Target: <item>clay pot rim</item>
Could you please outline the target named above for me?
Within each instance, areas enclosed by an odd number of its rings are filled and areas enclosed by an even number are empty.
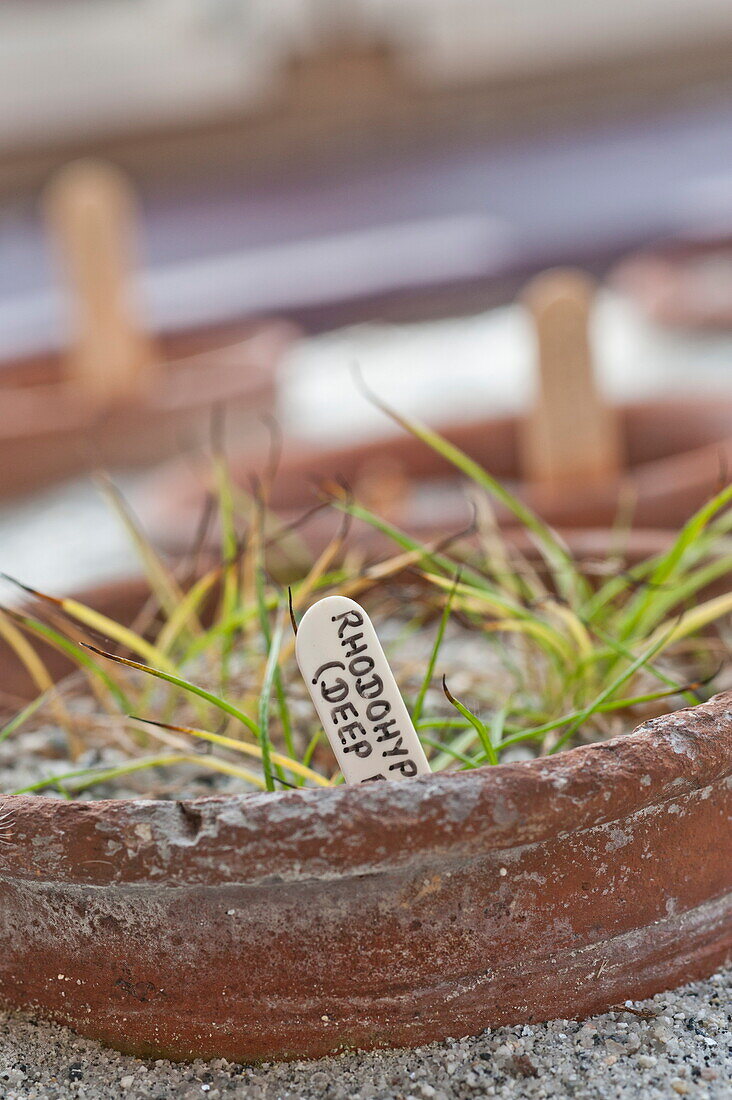
[[[299,332],[285,321],[264,321],[253,325],[249,334],[233,342],[219,342],[205,350],[171,357],[157,356],[138,393],[129,399],[112,401],[99,407],[92,402],[88,409],[83,409],[84,416],[77,411],[79,403],[84,404],[84,388],[75,380],[62,375],[51,382],[25,384],[3,378],[0,371],[0,395],[9,401],[17,396],[30,396],[37,400],[53,401],[66,414],[76,411],[78,420],[94,419],[121,406],[136,409],[139,405],[163,409],[170,404],[170,390],[206,371],[208,377],[216,370],[221,381],[227,382],[229,390],[244,393],[256,393],[269,383],[269,368],[258,347],[266,342],[286,348],[296,339]],[[246,370],[242,371],[235,357],[246,352],[250,355]],[[65,352],[58,352],[58,363],[63,363]]]
[[[232,882],[290,881],[330,874],[358,874],[430,857],[460,858],[491,849],[510,850],[606,824],[705,788],[714,781],[732,776],[732,692],[725,692],[703,704],[652,719],[628,734],[535,759],[384,784],[205,797],[179,801],[137,799],[68,801],[33,795],[1,796],[0,810],[12,810],[12,831],[20,837],[0,847],[0,869],[10,869],[17,876],[103,885],[111,882],[219,885]],[[35,854],[30,868],[22,839],[22,823],[39,815],[45,820],[49,846]],[[114,858],[79,862],[74,850],[82,835],[106,855],[106,842],[118,841]],[[725,735],[720,737],[715,721],[726,719]],[[374,851],[374,830],[383,839]],[[166,858],[155,859],[162,846]]]
[[[720,404],[732,406],[732,393],[721,385],[718,390],[708,393],[671,394],[664,396],[650,395],[607,402],[610,407],[622,420],[631,420],[649,413],[655,417],[687,418],[691,415],[718,413]],[[310,438],[296,440],[292,449],[285,449],[282,458],[281,469],[286,469],[288,460],[297,460],[298,465],[314,460],[326,461],[343,453],[371,446],[376,447],[402,440],[412,440],[416,446],[429,447],[406,430],[392,426],[387,432],[351,442],[344,440],[340,443],[323,447]],[[451,432],[463,433],[468,429],[484,424],[498,424],[518,428],[524,423],[525,410],[516,409],[496,413],[458,417],[441,422],[437,416],[418,418],[443,435],[449,436]],[[622,471],[618,480],[660,463],[664,463],[713,447],[718,447],[732,438],[731,431],[714,441],[699,444],[686,450],[647,460]],[[231,456],[236,468],[261,456],[261,450],[255,449]],[[160,480],[180,466],[181,460],[180,455],[170,460],[160,469]]]
[[[297,324],[280,315],[265,315],[245,319],[234,326],[198,326],[191,329],[160,329],[150,335],[152,339],[165,345],[166,341],[193,342],[200,330],[207,335],[204,347],[182,353],[177,350],[167,353],[163,346],[154,358],[153,367],[162,370],[182,368],[186,366],[205,365],[211,357],[218,359],[230,352],[235,352],[264,336],[273,335],[287,342],[293,342],[302,336],[302,331]],[[51,388],[65,388],[69,383],[63,372],[63,365],[69,352],[67,342],[56,346],[27,351],[7,358],[7,364],[0,373],[0,393]],[[40,360],[50,362],[62,372],[59,380],[51,382],[28,382],[21,376]]]
[[[641,495],[656,488],[661,477],[676,486],[696,483],[714,459],[719,464],[725,454],[732,449],[732,430],[714,439],[699,443],[684,450],[646,459],[623,468],[617,475],[606,479],[605,484],[616,494],[629,486]],[[418,439],[399,429],[384,436],[323,448],[310,441],[300,441],[295,447],[285,448],[275,481],[300,477],[305,484],[321,468],[338,461],[341,456],[382,445],[388,450],[390,446],[403,440],[417,447],[428,447]],[[721,405],[732,405],[732,394],[721,389],[713,394],[636,398],[611,403],[622,422],[646,415],[655,420],[686,418],[716,413]],[[161,465],[148,479],[147,494],[151,501],[167,496],[187,506],[210,486],[210,471],[202,465],[197,471],[184,457],[176,456]],[[517,410],[494,415],[452,420],[437,425],[436,430],[448,439],[481,426],[498,426],[518,432],[524,421],[524,415]],[[254,471],[262,464],[262,451],[255,449],[232,456],[232,468],[235,478],[242,475],[242,471]],[[580,485],[573,490],[581,507],[585,507],[597,490]],[[540,513],[547,502],[542,501],[543,490],[534,487],[529,503]],[[500,480],[510,485],[525,481],[519,474],[499,474]],[[576,522],[552,524],[553,526],[580,528],[586,526]],[[410,474],[410,480],[430,480],[430,476],[422,478]],[[459,478],[463,476],[455,469],[453,476]],[[641,524],[651,530],[653,525]]]

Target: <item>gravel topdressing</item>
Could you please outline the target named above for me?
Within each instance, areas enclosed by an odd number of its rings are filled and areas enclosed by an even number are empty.
[[[137,798],[179,799],[245,793],[253,789],[244,780],[212,770],[205,763],[212,746],[193,737],[177,735],[148,726],[136,732],[122,713],[106,714],[81,673],[77,673],[63,682],[58,695],[73,723],[83,751],[73,759],[69,754],[69,743],[50,700],[0,744],[0,792],[11,794],[47,780],[41,797],[62,797],[53,783],[56,777],[84,768],[106,773],[137,758],[174,750],[188,753],[202,761],[147,769],[126,774],[75,792],[72,779],[63,786],[82,800]],[[454,720],[456,712],[442,693],[441,679],[444,672],[451,690],[488,723],[515,688],[512,677],[522,658],[522,643],[505,637],[499,644],[456,622],[449,625],[441,647],[439,661],[426,695],[423,717]],[[436,624],[410,634],[398,617],[374,617],[377,628],[405,699],[416,699],[434,643]],[[168,691],[141,673],[131,673],[124,683],[132,698],[131,709],[150,717],[222,732],[219,713],[209,712],[204,718],[184,700],[178,700],[183,709],[166,713]],[[584,744],[621,735],[655,715],[689,704],[677,696],[656,704],[603,714],[577,730],[570,745]],[[297,747],[296,755],[302,755],[318,725],[315,710],[299,671],[292,660],[284,664],[283,679]],[[233,682],[228,693],[236,702],[260,682],[262,653],[252,655],[242,646],[231,662]],[[545,738],[512,744],[498,751],[501,763],[528,761],[551,747],[555,734],[549,733]],[[324,742],[317,747],[310,764],[323,775],[332,776],[337,766],[330,747]],[[215,692],[221,687],[204,665],[183,670],[190,680]],[[252,767],[252,759],[216,746],[213,754],[235,764]],[[732,688],[732,665],[715,678],[714,692]],[[642,675],[632,689],[640,694],[657,689],[655,677]],[[430,735],[447,744],[458,734],[437,728],[425,731],[424,742],[427,746]],[[449,753],[431,755],[432,769],[456,765]],[[685,681],[690,669],[669,663],[664,672]],[[273,739],[278,750],[283,748],[277,716],[273,714]],[[479,742],[474,731],[471,741],[461,744],[464,751],[478,752]],[[539,674],[534,665],[520,674],[520,681]],[[152,694],[138,703],[138,695],[152,686]]]
[[[151,1063],[119,1054],[79,1038],[66,1029],[23,1016],[0,1014],[0,1096],[5,1100],[58,1100],[62,1098],[178,1100],[217,1100],[236,1096],[264,1100],[449,1100],[487,1096],[503,1098],[576,1098],[580,1100],[657,1100],[686,1096],[701,1100],[729,1100],[732,1096],[732,969],[701,982],[628,1006],[636,1011],[614,1011],[582,1022],[564,1021],[488,1031],[473,1039],[455,1039],[409,1051],[358,1053],[312,1062],[276,1063],[244,1068],[221,1060],[183,1065],[160,1061]]]

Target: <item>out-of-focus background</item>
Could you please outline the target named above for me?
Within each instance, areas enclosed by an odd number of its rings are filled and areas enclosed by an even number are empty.
[[[536,395],[536,336],[517,296],[530,278],[548,267],[576,265],[598,281],[591,312],[592,365],[607,403],[676,399],[681,451],[687,398],[721,400],[712,436],[691,430],[692,448],[726,438],[722,396],[732,397],[732,6],[719,0],[636,0],[632,5],[576,0],[96,0],[6,0],[0,6],[0,536],[2,570],[48,591],[71,591],[135,568],[125,535],[87,475],[98,466],[109,468],[147,522],[175,514],[178,479],[155,468],[206,446],[212,406],[227,408],[227,450],[261,456],[268,444],[260,413],[274,413],[292,455],[345,445],[395,430],[353,384],[354,361],[377,393],[399,408],[436,424],[525,413]],[[678,431],[664,419],[667,450]]]

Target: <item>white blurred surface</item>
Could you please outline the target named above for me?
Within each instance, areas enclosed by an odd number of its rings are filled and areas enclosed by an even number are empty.
[[[352,366],[358,364],[372,388],[393,407],[436,424],[454,418],[500,415],[525,408],[532,396],[534,347],[531,329],[521,306],[513,305],[468,318],[399,326],[363,325],[303,341],[293,349],[283,370],[281,393],[281,417],[285,433],[313,440],[343,441],[395,430],[383,414],[365,400],[353,381]],[[633,306],[607,291],[599,296],[595,311],[593,338],[598,376],[604,392],[614,401],[638,399],[654,395],[705,391],[732,390],[732,335],[670,333],[646,322]]]
[[[92,136],[219,117],[229,112],[270,110],[286,85],[287,63],[292,56],[313,54],[334,44],[343,48],[375,41],[390,45],[403,80],[434,87],[459,85],[501,75],[543,73],[582,61],[601,61],[669,47],[691,48],[731,34],[732,6],[719,0],[636,0],[631,4],[574,0],[438,0],[103,0],[4,0],[0,7],[0,102],[13,107],[0,113],[0,150]]]
[[[139,572],[136,556],[117,519],[90,479],[83,479],[37,493],[18,503],[12,502],[0,506],[0,571],[24,583],[55,595],[76,591],[90,583]],[[0,579],[0,603],[17,603],[23,596],[16,587]],[[117,480],[126,493],[134,496],[135,482],[127,477]]]

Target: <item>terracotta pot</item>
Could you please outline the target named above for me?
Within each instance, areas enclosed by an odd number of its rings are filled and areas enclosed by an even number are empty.
[[[633,254],[618,265],[611,277],[615,286],[634,300],[649,318],[664,325],[699,329],[732,330],[732,236],[707,239],[672,240]]]
[[[678,399],[622,405],[617,409],[627,466],[620,477],[558,493],[520,481],[520,418],[514,417],[441,425],[440,432],[509,486],[554,527],[612,527],[621,501],[636,502],[631,516],[636,527],[676,529],[717,490],[732,462],[732,398]],[[271,496],[272,507],[291,517],[317,501],[317,484],[340,476],[353,488],[359,500],[373,497],[377,510],[413,533],[427,535],[438,530],[456,529],[471,516],[452,467],[441,456],[411,436],[405,434],[351,446],[326,449],[294,447],[285,452]],[[169,547],[179,549],[188,546],[199,521],[205,497],[212,487],[203,479],[196,480],[189,465],[175,464],[151,482],[146,509],[151,533]],[[250,456],[233,465],[234,478],[244,484],[262,461]],[[514,519],[499,506],[498,518],[510,526]],[[379,478],[385,487],[380,500]]]
[[[150,1057],[223,1057],[237,1061],[317,1056],[349,1048],[413,1045],[497,1026],[587,1015],[712,973],[732,951],[732,693],[697,707],[652,720],[630,735],[544,759],[387,784],[176,802],[142,801],[68,802],[31,796],[5,797],[0,812],[9,811],[8,839],[0,848],[0,997],[7,1006],[39,1012],[119,1049]]]
[[[252,422],[253,415],[274,408],[276,366],[297,333],[288,323],[247,324],[218,335],[204,331],[158,338],[156,343],[162,362],[150,370],[149,378],[137,397],[102,405],[88,400],[82,389],[65,378],[65,364],[62,355],[47,355],[4,364],[0,376],[0,399],[4,413],[0,422],[0,496],[31,490],[89,469],[145,466],[175,454],[191,438],[205,441],[209,437],[212,409],[225,406],[232,431]]]

